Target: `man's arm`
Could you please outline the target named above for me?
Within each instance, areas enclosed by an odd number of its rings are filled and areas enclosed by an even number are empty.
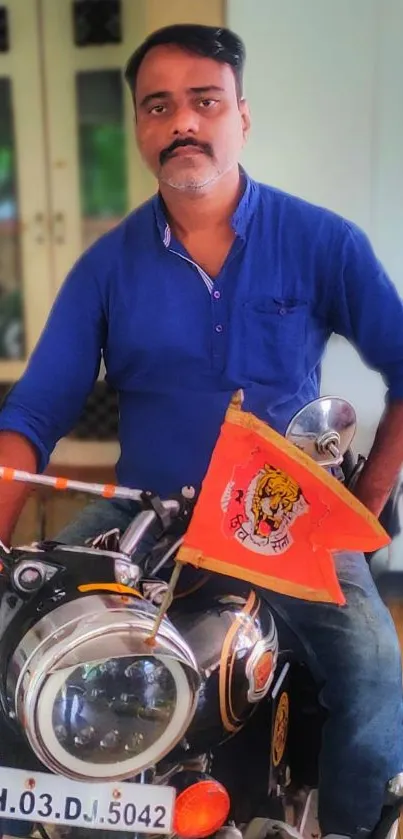
[[[388,389],[387,404],[366,463],[353,492],[375,516],[379,516],[393,488],[403,462],[403,304],[399,294],[376,257],[365,234],[353,225],[345,223],[337,276],[333,275],[333,289],[330,319],[335,331],[348,339],[358,350],[364,361],[372,368],[380,372]],[[333,260],[338,260],[333,252]]]
[[[27,439],[20,435],[12,432],[0,432],[0,466],[8,466],[25,471],[36,473],[38,457],[34,447]],[[5,483],[1,486],[0,499],[0,540],[6,545],[10,545],[12,533],[30,490],[30,488],[22,483]]]
[[[391,403],[387,408],[379,425],[374,442],[368,458],[354,489],[354,493],[361,502],[375,515],[379,517],[392,491],[399,474],[400,466],[403,462],[403,399]]]
[[[10,391],[0,412],[0,464],[32,472],[43,471],[58,440],[68,434],[77,421],[98,374],[102,350],[106,339],[106,321],[102,293],[87,257],[83,257],[72,270],[59,293],[50,313],[47,323],[23,376]],[[0,538],[8,542],[28,492],[22,485],[5,483],[0,480]]]

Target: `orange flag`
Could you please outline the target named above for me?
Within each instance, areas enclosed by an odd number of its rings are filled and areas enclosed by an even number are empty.
[[[345,604],[345,599],[338,582],[331,552],[341,550],[373,551],[391,541],[376,518],[336,479],[295,446],[253,415],[242,411],[240,405],[233,400],[227,412],[189,527],[177,556],[178,561],[247,581],[255,585],[307,600]]]

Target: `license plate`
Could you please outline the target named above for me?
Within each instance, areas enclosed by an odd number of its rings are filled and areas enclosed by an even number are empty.
[[[173,787],[136,784],[127,782],[107,783],[92,783],[71,781],[62,777],[38,772],[30,773],[18,769],[0,768],[0,818],[20,819],[43,823],[67,825],[98,829],[160,834],[168,834],[172,831],[175,791]]]

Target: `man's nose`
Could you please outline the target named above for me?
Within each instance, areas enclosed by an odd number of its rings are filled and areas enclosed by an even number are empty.
[[[198,115],[193,108],[187,106],[183,106],[177,108],[173,116],[171,126],[171,131],[174,136],[185,136],[190,134],[192,135],[197,133],[199,129],[200,120]]]

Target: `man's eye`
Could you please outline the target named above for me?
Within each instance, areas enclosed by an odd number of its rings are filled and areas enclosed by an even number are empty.
[[[162,104],[159,104],[152,107],[149,112],[151,114],[156,114],[156,115],[164,113],[166,110],[166,106]]]
[[[215,105],[217,104],[217,100],[211,99],[203,99],[201,100],[200,100],[199,104],[202,109],[211,109]]]

